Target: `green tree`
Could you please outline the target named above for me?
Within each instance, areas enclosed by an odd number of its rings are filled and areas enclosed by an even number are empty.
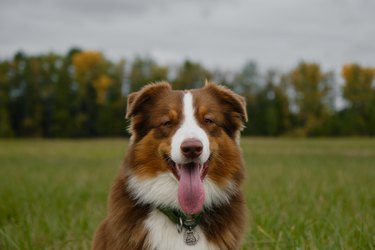
[[[153,59],[147,58],[143,58],[137,57],[133,62],[131,68],[129,79],[130,83],[129,92],[137,91],[150,82],[154,82],[158,81],[167,80],[168,74],[168,68],[163,66],[159,66]]]
[[[12,125],[13,130],[16,136],[25,136],[25,134],[22,130],[22,125],[26,115],[25,100],[25,91],[27,83],[26,80],[25,68],[27,63],[27,55],[22,52],[17,52],[13,58],[9,60],[7,76],[9,84],[10,105],[9,110],[10,122]]]
[[[253,87],[258,90],[254,93],[249,92],[245,93],[249,118],[248,122],[245,129],[244,134],[252,135],[273,136],[277,136],[286,133],[290,127],[290,116],[288,99],[279,83],[280,76],[273,70],[269,70],[263,78],[265,83],[262,87],[259,83],[251,82],[258,85]]]
[[[106,91],[105,96],[105,101],[100,101],[98,108],[98,114],[96,122],[96,131],[98,135],[103,136],[120,136],[126,134],[126,128],[125,123],[123,118],[125,113],[126,107],[126,99],[122,92],[122,88],[125,77],[125,60],[120,60],[117,64],[109,63],[108,76],[111,82]]]
[[[269,70],[266,75],[266,83],[265,87],[260,90],[256,95],[256,109],[257,115],[255,116],[255,120],[257,124],[257,130],[260,135],[273,136],[280,135],[288,131],[290,125],[290,121],[289,104],[287,97],[283,92],[281,87],[276,83],[277,74],[274,70]]]
[[[75,115],[77,113],[76,100],[77,96],[73,83],[74,82],[72,73],[73,71],[73,56],[77,53],[82,52],[77,49],[72,49],[64,56],[59,59],[57,63],[59,65],[53,98],[53,101],[51,105],[53,110],[51,119],[50,132],[50,136],[55,137],[70,137],[76,134],[76,129],[74,125]]]
[[[204,68],[201,64],[192,62],[188,60],[186,60],[179,68],[175,79],[172,83],[174,88],[182,90],[192,88],[198,88],[204,85],[205,80],[209,80],[213,77],[212,76],[211,72]]]
[[[10,119],[11,121],[9,112],[10,108],[10,85],[8,77],[8,73],[10,68],[9,62],[7,61],[0,61],[0,137],[12,137],[14,134],[11,124]]]
[[[241,94],[245,96],[248,96],[255,95],[257,91],[260,86],[260,75],[258,69],[258,67],[256,63],[252,61],[248,61],[250,62],[247,62],[239,73],[235,75],[234,80],[233,87],[236,92]]]
[[[39,90],[42,116],[41,119],[40,124],[43,136],[50,137],[53,135],[51,129],[53,121],[54,109],[54,101],[56,97],[56,94],[60,95],[57,88],[59,81],[59,76],[62,65],[62,57],[53,53],[49,53],[45,55],[41,55],[37,58],[41,65],[41,70],[39,78]]]
[[[42,76],[43,64],[41,59],[37,56],[33,56],[25,58],[25,67],[22,66],[22,61],[17,63],[20,68],[17,69],[20,71],[22,77],[21,82],[23,86],[22,93],[22,107],[24,116],[22,120],[20,131],[19,131],[21,135],[38,137],[43,136],[42,122],[43,116],[43,106],[42,99],[43,91]]]

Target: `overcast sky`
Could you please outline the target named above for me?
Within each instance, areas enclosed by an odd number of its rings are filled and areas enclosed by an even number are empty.
[[[273,67],[283,70],[292,68],[301,60],[318,62],[326,69],[339,69],[343,63],[356,62],[369,66],[375,66],[375,0],[149,0],[0,0],[0,58],[12,56],[19,49],[27,53],[44,53],[50,51],[65,53],[73,46],[92,50],[101,50],[109,57],[113,59],[125,58],[130,59],[137,55],[150,55],[161,63],[172,63],[181,62],[186,58],[201,62],[210,68],[217,67],[224,69],[239,69],[247,60],[254,60],[263,68]]]

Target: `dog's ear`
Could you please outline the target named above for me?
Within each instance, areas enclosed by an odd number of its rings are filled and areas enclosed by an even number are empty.
[[[165,82],[159,82],[155,83],[152,83],[145,86],[140,90],[136,92],[131,93],[128,95],[127,106],[127,110],[125,118],[129,119],[130,118],[138,113],[147,102],[157,95],[166,90],[171,90],[171,87],[169,83]]]
[[[220,101],[223,106],[223,112],[227,115],[229,119],[233,124],[235,130],[242,130],[244,126],[244,123],[248,121],[246,106],[246,102],[244,98],[231,90],[223,86],[219,85],[206,81],[204,88],[214,95]]]

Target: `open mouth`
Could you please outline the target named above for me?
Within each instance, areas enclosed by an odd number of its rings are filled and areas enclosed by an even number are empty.
[[[166,159],[171,171],[179,182],[178,193],[178,197],[179,203],[183,211],[188,214],[196,214],[200,212],[203,208],[204,198],[205,200],[205,194],[203,181],[207,173],[209,160],[203,163],[193,161],[188,163],[182,164],[178,164],[173,161],[168,157]]]
[[[184,164],[176,164],[172,159],[171,161],[170,157],[165,157],[167,163],[170,168],[171,171],[178,181],[180,181],[181,172],[183,168],[191,168],[189,169],[198,168],[200,175],[201,180],[202,182],[207,174],[209,160],[204,163],[198,162],[194,162],[194,161]]]

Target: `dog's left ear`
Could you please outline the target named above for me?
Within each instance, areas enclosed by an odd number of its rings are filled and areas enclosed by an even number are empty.
[[[136,92],[131,93],[128,95],[127,106],[127,110],[125,118],[129,119],[130,118],[139,113],[146,103],[152,99],[154,97],[158,95],[162,92],[166,90],[171,90],[171,85],[166,82],[159,82],[155,83],[152,83],[145,86],[140,90]]]
[[[223,86],[212,83],[206,80],[205,84],[204,89],[206,89],[213,94],[220,100],[223,105],[223,110],[226,114],[230,116],[232,123],[235,120],[240,121],[233,124],[236,130],[242,130],[244,126],[244,123],[248,121],[245,98],[237,94],[231,90]],[[239,119],[232,119],[237,118]]]

